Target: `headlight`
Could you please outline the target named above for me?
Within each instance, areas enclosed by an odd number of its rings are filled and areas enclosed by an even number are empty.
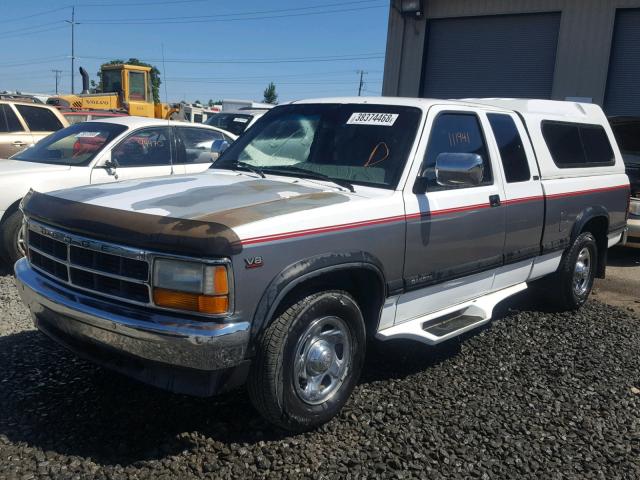
[[[166,308],[190,311],[207,314],[222,314],[229,313],[230,304],[229,273],[226,265],[209,265],[197,262],[166,259],[156,259],[154,263],[153,282],[153,297],[155,305]]]
[[[630,202],[629,209],[629,213],[632,215],[636,216],[640,216],[640,199],[638,199],[632,198]]]

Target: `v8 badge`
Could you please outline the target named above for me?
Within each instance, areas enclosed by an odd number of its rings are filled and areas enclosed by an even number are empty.
[[[262,267],[264,264],[262,256],[254,256],[256,257],[252,257],[246,258],[244,259],[245,263],[245,268],[248,269],[253,269]]]

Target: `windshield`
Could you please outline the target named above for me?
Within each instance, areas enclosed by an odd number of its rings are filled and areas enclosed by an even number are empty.
[[[112,140],[125,131],[127,127],[116,124],[97,122],[87,122],[73,125],[48,136],[32,147],[22,151],[11,157],[12,159],[33,162],[77,166],[86,165]]]
[[[102,92],[107,93],[120,93],[122,90],[122,79],[121,70],[115,69],[117,70],[102,70]]]
[[[209,117],[206,124],[220,128],[230,132],[236,135],[240,135],[247,127],[252,119],[252,115],[245,114],[225,113],[218,113]]]
[[[211,168],[234,168],[239,162],[260,169],[265,172],[304,177],[305,171],[311,176],[323,176],[341,181],[386,188],[395,188],[404,167],[415,138],[421,117],[421,110],[417,108],[385,105],[357,104],[346,105],[328,104],[300,104],[277,107],[268,113],[226,150]]]
[[[629,165],[640,166],[640,120],[636,121],[630,121],[612,125],[614,135],[622,153],[625,164]]]

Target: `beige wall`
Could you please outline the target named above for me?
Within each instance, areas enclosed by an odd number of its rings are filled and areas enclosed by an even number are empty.
[[[558,43],[552,98],[561,99],[568,97],[591,97],[595,103],[603,104],[616,9],[640,7],[640,0],[425,0],[425,15],[419,19],[402,17],[394,8],[390,9],[383,89],[383,96],[419,96],[426,25],[429,18],[434,18],[561,11],[562,15]]]

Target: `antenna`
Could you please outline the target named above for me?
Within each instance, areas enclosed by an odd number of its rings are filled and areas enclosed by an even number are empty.
[[[361,70],[359,70],[355,73],[358,73],[360,77],[359,84],[358,92],[358,96],[361,96],[364,84],[364,75],[368,74],[368,72]]]
[[[165,101],[168,109],[169,108],[168,95],[166,80],[167,79],[166,72],[165,58],[164,49],[164,45],[165,44],[161,43],[162,57],[162,61],[163,75],[165,95]],[[175,174],[174,173],[173,162],[173,154],[174,142],[170,142],[170,153],[171,175]],[[168,115],[167,120],[167,124],[170,128],[170,119]]]

